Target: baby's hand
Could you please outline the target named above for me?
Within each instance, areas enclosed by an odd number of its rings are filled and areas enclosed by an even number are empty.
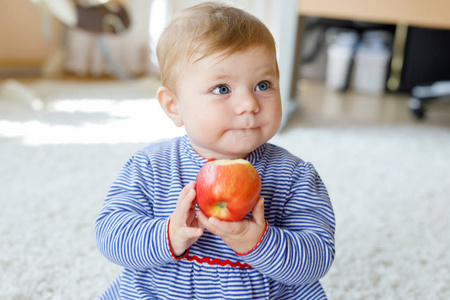
[[[192,244],[196,242],[203,233],[203,229],[198,226],[198,221],[195,215],[195,202],[194,200],[196,196],[195,187],[195,182],[192,182],[185,186],[181,192],[175,209],[171,216],[169,228],[169,238],[171,250],[175,256],[179,256],[185,252]]]
[[[226,244],[235,251],[240,254],[244,254],[252,250],[259,241],[264,233],[266,225],[264,214],[264,200],[261,196],[253,209],[251,218],[236,222],[232,222],[222,221],[213,217],[207,218],[200,210],[196,211],[200,225],[212,233],[221,237]]]

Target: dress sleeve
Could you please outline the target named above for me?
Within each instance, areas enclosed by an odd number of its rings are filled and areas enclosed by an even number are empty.
[[[123,167],[105,199],[103,207],[96,221],[95,231],[98,248],[106,258],[119,265],[126,267],[137,269],[151,268],[173,260],[167,238],[168,218],[154,218],[152,205],[153,193],[153,173],[148,158],[145,154],[138,152]]]
[[[261,241],[250,253],[244,255],[243,259],[253,267],[270,278],[286,284],[305,284],[317,281],[327,273],[334,259],[335,253],[334,235],[335,231],[335,222],[334,213],[325,186],[313,166],[309,163],[302,163],[297,167],[292,176],[292,184],[277,226],[269,224]]]

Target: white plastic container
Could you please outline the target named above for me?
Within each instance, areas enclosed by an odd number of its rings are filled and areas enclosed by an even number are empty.
[[[390,48],[392,44],[393,37],[392,33],[382,30],[369,30],[363,33],[361,42],[356,52],[354,64],[352,83],[352,87],[356,90],[360,92],[372,94],[381,94],[384,92],[385,88],[388,66],[390,60],[391,54]]]
[[[362,44],[357,50],[355,56],[352,83],[352,87],[359,92],[371,94],[381,94],[384,92],[385,88],[388,66],[391,55],[390,51],[381,43],[373,43],[369,45]]]
[[[346,87],[348,78],[355,49],[355,46],[358,40],[358,35],[354,32],[341,32],[337,34],[333,32],[332,42],[328,45],[327,54],[326,79],[326,86],[331,89],[336,90],[341,90]]]

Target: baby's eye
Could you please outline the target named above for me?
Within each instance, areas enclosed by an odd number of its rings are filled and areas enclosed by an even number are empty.
[[[263,81],[259,83],[258,84],[255,89],[257,91],[265,91],[269,89],[270,83],[266,81]]]
[[[216,87],[212,90],[213,95],[214,94],[223,95],[225,94],[228,94],[230,91],[229,87],[225,85],[220,85]]]

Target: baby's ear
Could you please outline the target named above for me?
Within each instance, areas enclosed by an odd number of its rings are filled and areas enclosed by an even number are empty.
[[[178,107],[178,103],[176,97],[172,91],[167,87],[163,86],[162,86],[158,88],[157,93],[157,98],[161,106],[165,112],[172,120],[177,127],[181,127],[183,124],[179,111]]]

